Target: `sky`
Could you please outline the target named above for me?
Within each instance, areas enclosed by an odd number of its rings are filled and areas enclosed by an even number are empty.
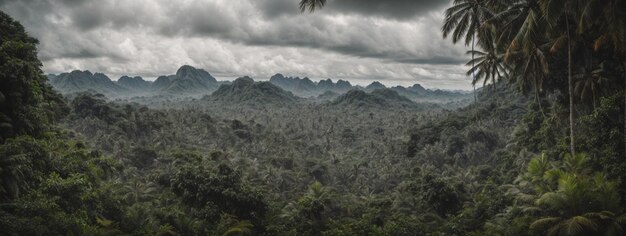
[[[313,13],[301,13],[298,9],[298,0],[40,0],[0,0],[0,9],[22,23],[29,34],[40,40],[39,55],[46,73],[60,73],[75,70],[87,70],[105,73],[115,81],[123,75],[138,76],[151,80],[161,75],[174,74],[181,65],[189,65],[206,70],[219,79],[228,80],[246,75],[259,80],[266,80],[277,73],[289,76],[308,77],[315,81],[328,78],[348,80],[354,84],[365,85],[377,80],[388,86],[420,84],[426,87],[448,89],[471,89],[470,78],[465,75],[466,45],[453,45],[449,39],[443,39],[440,29],[443,23],[443,12],[452,2],[448,0],[329,0],[326,7]]]

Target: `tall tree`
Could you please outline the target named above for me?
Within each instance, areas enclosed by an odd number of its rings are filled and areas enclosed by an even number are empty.
[[[623,70],[624,102],[625,107],[624,112],[624,148],[626,149],[626,9],[626,0],[589,0],[584,3],[581,8],[581,15],[578,30],[579,32],[595,30],[599,30],[600,34],[595,40],[594,47],[595,50],[608,46],[613,48],[614,50],[621,58]],[[623,151],[626,156],[626,150]]]
[[[445,38],[451,34],[453,43],[456,43],[460,40],[464,39],[466,46],[471,44],[471,52],[475,52],[476,36],[481,31],[481,24],[492,17],[493,15],[486,5],[486,1],[476,0],[455,0],[452,7],[448,8],[445,13],[444,25],[442,27],[443,37]],[[472,75],[472,81],[475,85],[476,75]],[[472,58],[470,62],[475,62],[474,61],[474,53],[471,53]],[[475,86],[474,88],[474,96],[476,101]],[[472,69],[476,66],[472,63]]]
[[[537,0],[521,0],[519,1],[514,1],[507,7],[503,9],[486,22],[495,25],[498,34],[496,42],[502,45],[508,45],[503,49],[505,52],[505,60],[511,69],[511,74],[510,79],[516,82],[522,91],[527,92],[533,85],[536,100],[543,115],[542,103],[539,98],[544,80],[549,70],[548,58],[545,53],[547,50],[547,40],[545,39],[546,25],[545,19],[542,16],[542,12]]]
[[[534,88],[535,98],[538,105],[543,115],[543,112],[542,104],[539,96],[542,90],[542,85],[549,71],[548,59],[545,53],[547,44],[539,45],[533,44],[533,48],[528,48],[527,51],[519,51],[508,54],[507,61],[512,63],[512,75],[510,78],[517,83],[521,90],[525,92],[529,90],[530,84],[532,84]]]
[[[55,118],[64,104],[60,96],[53,91],[50,86],[45,83],[47,79],[40,69],[42,65],[37,56],[37,47],[38,41],[28,35],[22,25],[0,10],[0,137],[0,144],[7,138],[24,134],[36,135],[41,133],[51,119]]]
[[[496,89],[496,80],[505,77],[508,73],[504,63],[503,55],[497,52],[495,47],[492,47],[485,51],[468,51],[467,54],[478,55],[475,58],[466,64],[468,66],[473,66],[467,71],[467,75],[475,75],[472,84],[474,85],[482,79],[483,81],[483,87],[491,80],[494,90]]]
[[[575,155],[575,151],[574,112],[575,114],[574,105],[574,85],[572,69],[572,38],[571,21],[576,18],[574,14],[578,8],[576,0],[539,0],[543,15],[543,17],[551,28],[556,30],[548,31],[556,38],[565,38],[567,43],[567,66],[568,64],[567,72],[568,82],[569,104],[569,122],[570,144],[570,149],[571,155]],[[565,28],[564,32],[557,29],[561,29]],[[560,35],[555,35],[553,34],[565,33]],[[560,24],[564,21],[564,25]]]

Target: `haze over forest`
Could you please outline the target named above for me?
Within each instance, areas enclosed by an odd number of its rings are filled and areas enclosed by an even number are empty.
[[[626,0],[329,0],[136,0],[0,0],[0,235],[310,235],[314,236],[365,235],[528,235],[626,235]]]

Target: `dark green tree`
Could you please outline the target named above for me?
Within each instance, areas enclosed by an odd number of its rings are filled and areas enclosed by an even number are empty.
[[[53,91],[46,82],[47,78],[43,74],[41,68],[42,64],[37,57],[37,47],[38,41],[27,34],[23,26],[5,13],[0,11],[0,144],[7,138],[22,134],[39,135],[52,120],[59,117],[64,112],[64,105],[59,95]]]

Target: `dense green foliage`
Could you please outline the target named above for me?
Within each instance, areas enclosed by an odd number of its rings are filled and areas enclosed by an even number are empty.
[[[21,25],[4,13],[0,11],[0,79],[0,124],[0,143],[4,142],[5,139],[16,135],[27,134],[40,134],[48,123],[62,114],[63,106],[61,99],[46,83],[46,77],[42,75],[41,64],[37,58],[36,48],[37,40],[28,36]]]
[[[83,93],[64,101],[46,83],[36,56],[36,41],[25,34],[23,28],[4,13],[0,14],[1,45],[0,138],[0,234],[37,235],[370,235],[621,235],[625,234],[626,166],[624,147],[624,89],[617,89],[625,72],[620,66],[619,48],[597,42],[600,36],[617,43],[619,33],[609,31],[615,27],[596,27],[606,33],[580,31],[575,40],[583,69],[605,69],[589,77],[576,75],[574,82],[579,84],[575,124],[570,121],[566,53],[559,50],[559,36],[549,35],[527,42],[519,28],[527,26],[532,14],[552,14],[550,1],[516,1],[509,5],[500,5],[498,1],[456,1],[450,12],[461,10],[465,4],[480,4],[482,12],[468,37],[468,29],[453,30],[453,37],[470,42],[476,36],[480,48],[488,53],[479,53],[471,73],[483,70],[476,78],[493,80],[493,86],[479,91],[477,102],[460,109],[448,110],[445,105],[415,104],[391,90],[377,90],[371,93],[352,91],[339,96],[333,103],[298,98],[266,83],[256,83],[245,78],[203,99],[163,100],[142,104],[121,100],[112,102],[102,95]],[[577,154],[571,156],[570,127],[575,127]],[[532,23],[538,27],[562,25],[563,18],[550,22]],[[308,10],[323,5],[326,1],[312,1],[301,6]],[[598,87],[587,79],[601,78],[606,87]],[[497,44],[489,35],[502,39],[510,45]],[[502,18],[513,23],[500,26]],[[589,43],[598,50],[584,49]]]

